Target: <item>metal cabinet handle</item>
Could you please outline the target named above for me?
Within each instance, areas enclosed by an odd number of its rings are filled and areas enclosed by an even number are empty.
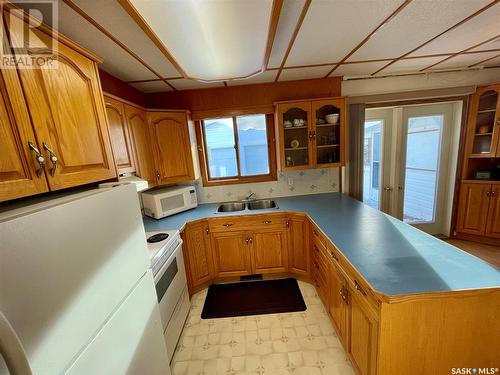
[[[252,242],[253,242],[251,237],[247,237],[245,240],[245,241],[247,245],[252,244]]]
[[[252,244],[253,242],[253,240],[251,236],[249,239],[249,243]]]
[[[273,222],[270,220],[266,220],[262,222],[265,224],[270,224]]]
[[[319,264],[315,261],[313,263],[316,269],[317,268],[318,269],[319,268]]]
[[[289,228],[290,225],[289,220],[285,220],[287,221],[285,223],[287,228]]]
[[[32,142],[28,141],[28,145],[31,151],[33,151],[35,155],[35,159],[38,165],[36,167],[36,173],[37,177],[41,177],[41,176],[43,172],[43,167],[45,163],[45,159],[38,149]]]
[[[48,143],[43,142],[43,146],[45,150],[49,153],[49,160],[51,164],[50,171],[50,175],[53,176],[54,176],[57,168],[58,159],[56,155],[47,144]]]
[[[161,176],[160,177],[160,173],[157,169],[156,173],[156,177],[157,181],[159,181]]]
[[[222,225],[227,228],[228,227],[234,226],[233,225],[233,223],[227,223]]]
[[[210,233],[209,228],[210,227],[206,227],[205,230],[207,235]]]
[[[344,299],[345,303],[347,301],[347,297],[346,290],[344,286],[342,286],[342,288],[340,290],[340,295],[343,301]]]
[[[330,251],[331,257],[338,262],[339,260],[336,254],[332,251]]]
[[[366,295],[366,292],[364,290],[357,281],[357,280],[354,281],[355,285],[355,288],[364,295]]]
[[[490,197],[491,193],[491,191],[487,191],[486,194],[486,196]]]
[[[319,252],[319,248],[315,245],[317,244],[313,244],[313,247],[316,252]]]
[[[498,119],[497,117],[496,124],[498,126],[500,126],[500,116]]]
[[[314,229],[313,230],[313,234],[316,236],[318,236],[318,232]]]
[[[491,190],[491,196],[494,197],[495,197],[496,193],[495,190]]]

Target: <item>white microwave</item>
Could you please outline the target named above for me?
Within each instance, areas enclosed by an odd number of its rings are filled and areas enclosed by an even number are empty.
[[[142,198],[144,214],[155,219],[160,219],[192,208],[197,207],[198,203],[195,188],[192,186],[171,186],[152,189],[142,193]]]

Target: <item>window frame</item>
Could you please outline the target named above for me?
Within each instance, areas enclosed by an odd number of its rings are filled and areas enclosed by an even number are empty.
[[[274,122],[274,115],[266,113],[246,113],[239,115],[232,115],[212,117],[206,119],[227,118],[232,118],[233,122],[233,127],[235,134],[235,146],[238,176],[225,177],[210,177],[204,124],[204,120],[195,121],[195,125],[196,137],[200,169],[203,186],[216,186],[249,183],[275,181],[277,180],[276,149]],[[266,127],[269,167],[269,173],[249,176],[241,176],[241,171],[239,151],[239,144],[236,117],[240,116],[253,115],[261,114],[265,115],[266,121]]]

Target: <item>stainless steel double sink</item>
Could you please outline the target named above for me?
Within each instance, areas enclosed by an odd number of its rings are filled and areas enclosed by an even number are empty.
[[[276,209],[278,206],[274,200],[266,199],[259,199],[261,200],[256,200],[245,202],[231,202],[220,204],[216,212],[234,212],[248,210]]]

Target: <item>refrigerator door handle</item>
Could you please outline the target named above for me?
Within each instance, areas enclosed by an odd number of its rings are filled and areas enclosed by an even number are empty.
[[[20,375],[24,374],[31,375],[32,373],[25,351],[19,338],[11,325],[3,313],[0,311],[0,354],[3,358],[11,375]]]

